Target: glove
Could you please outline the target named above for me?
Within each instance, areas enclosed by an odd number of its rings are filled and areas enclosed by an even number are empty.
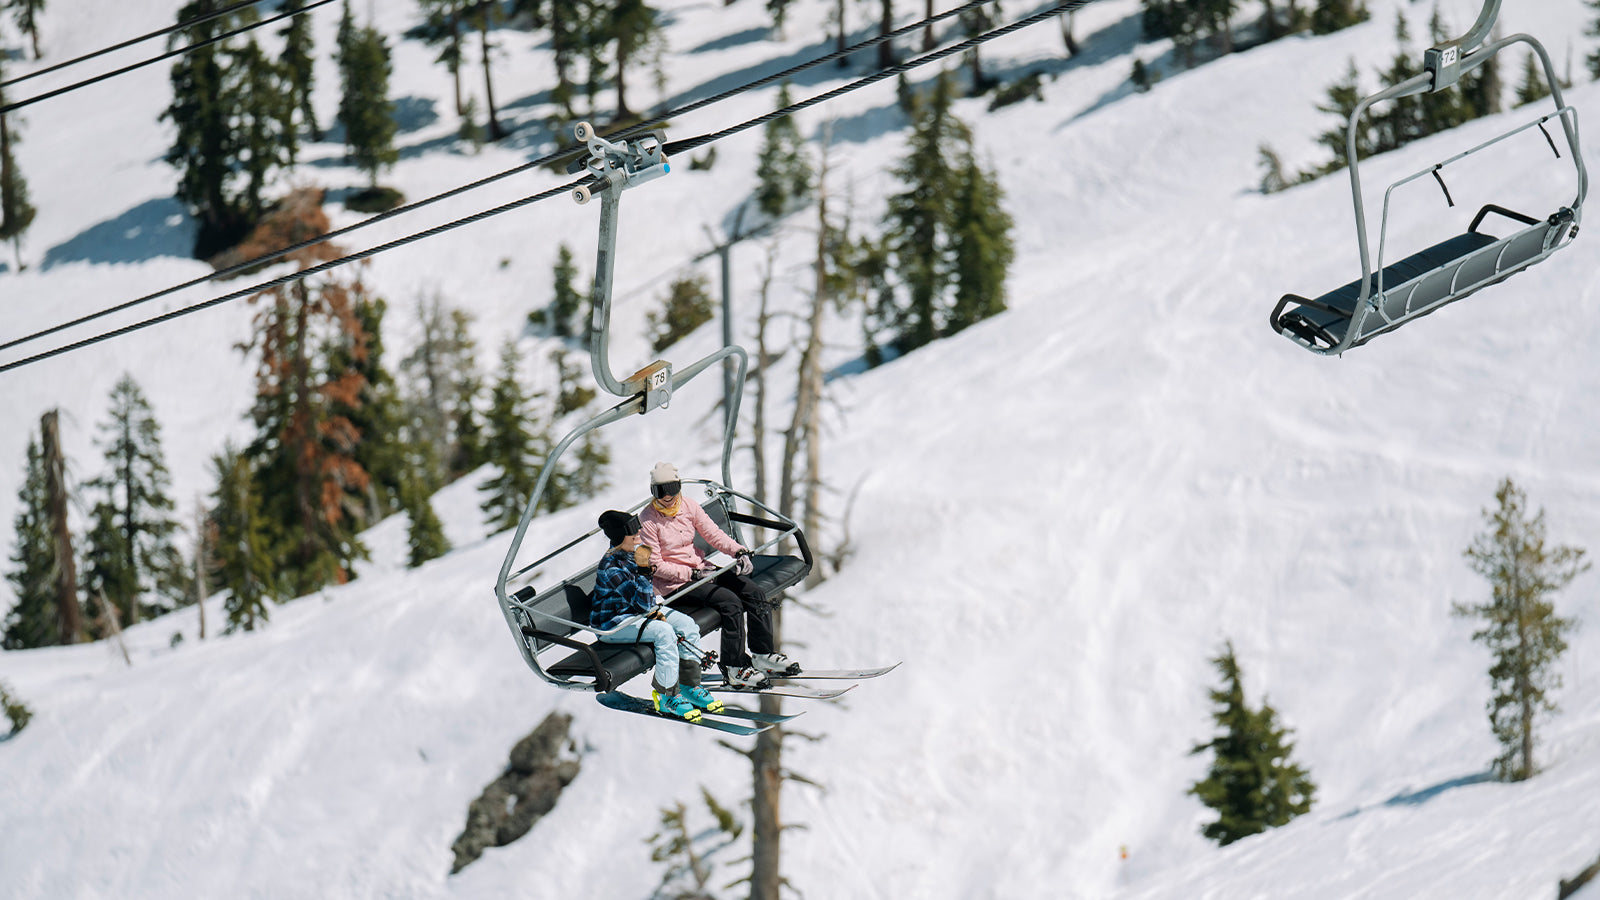
[[[753,570],[753,562],[751,553],[747,550],[742,550],[737,554],[735,565],[733,571],[740,576],[749,576]]]

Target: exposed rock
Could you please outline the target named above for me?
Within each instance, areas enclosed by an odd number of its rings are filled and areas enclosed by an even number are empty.
[[[526,834],[535,823],[554,808],[563,789],[575,779],[582,765],[569,734],[571,715],[563,713],[552,713],[512,748],[507,769],[469,805],[466,827],[452,847],[455,855],[452,874],[479,858],[485,848],[509,844]]]

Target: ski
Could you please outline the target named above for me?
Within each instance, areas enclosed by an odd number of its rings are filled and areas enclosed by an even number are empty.
[[[860,680],[878,677],[897,668],[901,664],[897,662],[887,666],[852,669],[834,669],[802,670],[798,675],[786,676],[771,675],[774,684],[790,684],[811,679],[836,680]],[[712,672],[705,675],[703,679],[706,683],[719,682],[723,680],[720,673]]]
[[[815,699],[831,699],[837,697],[854,688],[854,684],[841,688],[821,688],[800,684],[772,683],[769,687],[761,689],[746,687],[735,687],[720,681],[712,682],[708,676],[701,685],[708,690],[720,693],[760,694]]]
[[[750,718],[739,714],[726,712],[714,714],[703,713],[699,721],[691,721],[679,717],[658,712],[650,701],[620,692],[613,691],[596,695],[602,705],[615,710],[648,716],[737,735],[753,735],[774,727],[776,723],[757,720],[757,724],[749,725],[709,718],[713,715],[732,715],[744,718]]]
[[[781,724],[804,714],[800,713],[788,715],[763,713],[732,706],[725,706],[721,711],[705,714],[745,719],[760,722],[774,724]]]

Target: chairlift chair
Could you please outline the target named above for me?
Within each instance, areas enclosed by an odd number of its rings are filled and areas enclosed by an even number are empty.
[[[754,569],[750,577],[772,597],[802,581],[811,571],[813,556],[802,529],[792,520],[731,486],[731,462],[735,425],[748,363],[747,353],[737,345],[726,346],[676,373],[667,361],[655,361],[625,379],[613,376],[607,354],[620,193],[668,173],[669,166],[657,133],[617,144],[599,137],[586,122],[575,129],[590,151],[582,166],[594,176],[573,192],[580,205],[598,197],[602,203],[590,338],[592,370],[600,388],[625,399],[574,429],[550,450],[517,528],[496,582],[495,593],[524,662],[544,681],[561,689],[593,691],[603,695],[651,667],[654,655],[649,644],[598,642],[604,632],[589,625],[590,603],[599,556],[605,551],[589,540],[600,532],[595,527],[534,562],[513,571],[531,521],[555,467],[566,450],[587,433],[632,416],[667,407],[673,395],[697,375],[724,359],[737,360],[736,388],[729,397],[723,437],[720,481],[689,479],[683,483],[705,486],[704,509],[719,526],[746,547],[737,526],[746,525],[772,530],[772,536],[752,548]],[[527,582],[570,551],[582,545],[592,554],[577,572],[540,592]],[[701,607],[690,612],[704,634],[718,626],[716,611]],[[673,596],[684,596],[708,579],[691,582]],[[780,549],[790,539],[798,548],[798,556]],[[556,647],[569,652],[552,662]],[[648,499],[630,507],[629,513],[643,508]],[[740,501],[753,511],[740,512]]]
[[[1588,178],[1580,149],[1575,109],[1564,104],[1561,86],[1545,48],[1530,35],[1519,34],[1483,45],[1498,11],[1500,0],[1487,1],[1477,23],[1466,37],[1428,49],[1423,73],[1362,100],[1351,115],[1346,136],[1362,277],[1313,299],[1286,293],[1271,311],[1270,324],[1275,331],[1321,355],[1338,355],[1542,261],[1571,242],[1578,232]],[[1361,116],[1375,103],[1451,88],[1462,74],[1475,69],[1506,48],[1519,43],[1528,45],[1539,56],[1555,109],[1446,160],[1400,179],[1386,190],[1376,269],[1372,266],[1359,170],[1357,135]],[[1541,217],[1487,203],[1473,217],[1466,231],[1390,264],[1384,264],[1392,197],[1396,189],[1422,177],[1436,177],[1453,207],[1441,173],[1445,167],[1531,129],[1538,128],[1558,158],[1563,155],[1545,125],[1558,119],[1578,181],[1573,200]]]

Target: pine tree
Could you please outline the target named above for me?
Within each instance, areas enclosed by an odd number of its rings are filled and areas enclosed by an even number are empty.
[[[16,25],[23,34],[29,37],[35,59],[42,59],[40,39],[39,19],[46,5],[45,0],[10,0]]]
[[[1337,124],[1318,136],[1318,142],[1332,151],[1333,159],[1311,175],[1327,174],[1347,167],[1349,163],[1348,154],[1348,121],[1362,99],[1355,62],[1351,58],[1345,78],[1328,89],[1328,104],[1317,107],[1320,111],[1336,116]],[[1356,142],[1357,159],[1364,159],[1373,152],[1374,143],[1373,130],[1368,118],[1357,123]]]
[[[95,523],[87,541],[90,564],[85,572],[89,596],[103,595],[117,607],[122,622],[131,627],[150,615],[158,615],[182,604],[187,590],[185,566],[173,540],[178,529],[158,420],[138,384],[125,374],[112,390],[109,420],[101,424],[98,444],[105,456],[106,472],[87,484],[102,493],[103,500],[95,505]]]
[[[558,385],[554,416],[559,419],[588,405],[596,397],[596,391],[580,381],[581,368],[568,364],[566,350],[557,348],[549,356],[557,371]]]
[[[626,102],[626,78],[629,71],[637,64],[657,65],[664,43],[656,10],[649,6],[646,0],[613,0],[600,31],[600,42],[610,48],[615,63],[614,82],[616,93],[616,119],[620,121],[631,120],[633,115]]]
[[[408,517],[408,567],[415,568],[450,551],[451,547],[424,485],[413,478],[403,493],[405,510]]]
[[[50,528],[44,454],[38,439],[30,439],[27,451],[25,474],[18,496],[10,561],[13,567],[5,574],[15,594],[15,603],[4,618],[0,649],[13,650],[60,644],[54,585],[56,562],[55,542]]]
[[[289,165],[294,166],[298,142],[293,137],[303,125],[315,141],[320,141],[323,137],[313,105],[315,46],[310,15],[301,14],[293,17],[279,34],[285,42],[279,61],[286,88],[285,107],[288,113],[285,123],[286,140],[285,145]],[[284,0],[283,9],[284,13],[296,13],[304,8],[305,0]]]
[[[1374,152],[1380,153],[1399,148],[1425,135],[1421,96],[1410,96],[1388,101],[1387,109],[1376,117],[1374,125],[1375,135]],[[1397,15],[1395,33],[1398,50],[1389,67],[1382,75],[1382,83],[1386,88],[1398,85],[1421,73],[1421,67],[1415,60],[1415,55],[1410,43],[1409,25],[1403,12]]]
[[[964,153],[964,163],[958,173],[951,227],[951,240],[953,248],[953,291],[948,319],[943,333],[948,336],[1006,309],[1005,283],[1009,268],[1014,259],[1013,220],[1003,207],[1004,195],[995,172],[983,169],[970,149]]]
[[[1534,757],[1536,715],[1558,710],[1548,693],[1562,684],[1554,665],[1567,648],[1565,636],[1576,626],[1573,620],[1557,616],[1550,598],[1590,567],[1583,549],[1569,546],[1547,547],[1543,509],[1529,517],[1525,494],[1507,477],[1496,491],[1496,509],[1484,511],[1485,527],[1465,552],[1472,569],[1491,583],[1491,600],[1483,604],[1454,604],[1455,614],[1482,620],[1484,627],[1472,636],[1490,649],[1494,660],[1489,672],[1493,693],[1487,707],[1493,732],[1504,752],[1494,763],[1495,772],[1506,781],[1525,780],[1537,772]]]
[[[268,522],[264,515],[262,502],[248,458],[230,445],[212,460],[217,484],[212,496],[215,503],[207,525],[214,533],[213,556],[218,586],[230,593],[223,607],[228,620],[227,632],[238,630],[251,631],[269,619],[269,603],[279,598]]]
[[[1239,0],[1190,0],[1200,21],[1208,34],[1219,43],[1221,52],[1230,54],[1234,48],[1231,20],[1239,5]]]
[[[808,199],[811,194],[812,170],[804,150],[804,141],[792,116],[783,116],[765,124],[763,141],[757,160],[758,183],[755,194],[758,207],[769,217],[776,218],[794,206]],[[792,104],[788,83],[783,83],[778,92],[777,108],[782,109]]]
[[[390,53],[382,34],[373,27],[363,26],[354,29],[349,45],[341,50],[342,90],[339,118],[346,128],[345,140],[349,158],[355,166],[367,174],[370,188],[377,189],[379,172],[399,160],[394,140],[399,128],[394,116],[394,106],[389,99],[389,78],[392,72]]]
[[[1311,15],[1310,21],[1312,33],[1320,35],[1332,33],[1365,21],[1371,17],[1364,0],[1319,0]]]
[[[1474,112],[1463,89],[1456,89],[1425,93],[1419,96],[1424,134],[1432,134],[1452,129],[1474,117]],[[1429,29],[1432,45],[1438,45],[1453,38],[1437,4],[1430,19]]]
[[[978,35],[995,27],[998,23],[998,17],[1002,14],[998,0],[995,2],[978,5],[963,13],[960,17],[962,23],[969,35]],[[971,70],[971,95],[976,96],[986,93],[993,85],[993,81],[985,75],[982,66],[979,46],[973,46],[965,55]]]
[[[671,285],[662,312],[647,312],[647,333],[651,335],[652,348],[656,352],[662,352],[713,318],[715,306],[710,294],[707,279],[703,274],[675,280]]]
[[[370,524],[393,511],[401,502],[401,492],[409,468],[404,447],[397,439],[404,418],[395,382],[383,363],[382,321],[388,305],[380,298],[371,296],[359,281],[349,288],[354,325],[335,332],[325,350],[327,360],[324,369],[328,383],[337,386],[326,391],[328,411],[333,418],[344,418],[358,436],[352,459],[368,476],[362,524]]]
[[[500,373],[492,389],[484,449],[485,461],[498,470],[480,489],[488,495],[480,508],[488,515],[487,524],[497,530],[516,527],[538,481],[540,460],[545,453],[543,433],[529,428],[534,416],[533,397],[526,393],[519,380],[517,369],[518,353],[514,342],[508,340],[502,348]],[[553,477],[548,481],[542,505],[560,490]]]
[[[440,48],[435,61],[445,65],[452,77],[453,85],[454,107],[458,117],[466,118],[467,108],[463,97],[461,74],[463,59],[463,33],[468,0],[418,0],[424,19],[422,23],[406,32],[406,37],[420,40],[427,46]]]
[[[1595,11],[1595,17],[1585,32],[1586,35],[1593,37],[1600,37],[1600,0],[1586,0],[1586,5]],[[1592,78],[1600,81],[1600,47],[1586,57],[1587,67]]]
[[[1551,90],[1545,79],[1543,69],[1534,52],[1530,51],[1526,56],[1522,79],[1516,94],[1519,106],[1547,98],[1551,95]]]
[[[254,42],[229,40],[200,47],[179,57],[171,71],[173,101],[161,116],[175,124],[175,142],[164,158],[180,172],[176,196],[200,222],[194,254],[203,259],[233,245],[246,234],[264,206],[261,193],[269,174],[285,160],[284,110],[287,94],[277,65],[266,58]],[[174,42],[201,44],[256,18],[252,11],[237,11],[185,29],[174,35]],[[189,21],[221,9],[225,0],[194,0],[178,10],[179,21]]]
[[[587,336],[587,323],[579,318],[586,297],[585,293],[573,286],[578,274],[570,248],[563,242],[558,247],[557,259],[552,271],[553,292],[548,315],[551,332],[556,336],[566,338],[581,333]]]
[[[1223,679],[1223,687],[1209,692],[1214,705],[1213,716],[1220,733],[1210,741],[1194,746],[1190,755],[1211,751],[1214,755],[1206,778],[1194,784],[1188,792],[1219,813],[1219,819],[1202,827],[1203,835],[1223,845],[1283,824],[1311,809],[1316,789],[1305,770],[1288,760],[1294,745],[1287,740],[1288,730],[1277,725],[1275,709],[1264,702],[1259,710],[1251,710],[1245,702],[1239,669],[1230,641],[1221,655],[1211,660]]]
[[[1504,81],[1500,69],[1502,56],[1497,54],[1489,57],[1475,69],[1463,76],[1460,83],[1462,91],[1472,112],[1471,118],[1499,114],[1503,108]],[[1499,40],[1500,36],[1497,30],[1491,34],[1491,41]]]
[[[21,239],[35,218],[36,210],[29,202],[27,185],[14,156],[15,133],[7,116],[0,116],[0,241],[10,241],[13,246],[18,272],[25,268],[21,252]],[[0,106],[7,102],[0,92]]]
[[[698,813],[694,814],[681,802],[661,810],[659,830],[648,839],[651,849],[651,860],[664,866],[662,880],[651,897],[681,900],[711,900],[710,888],[717,870],[717,859],[737,844],[744,832],[744,824],[708,790],[701,788],[702,799],[712,824],[703,827],[693,821],[707,817]]]
[[[361,434],[340,410],[357,407],[367,383],[357,370],[330,372],[316,365],[318,349],[330,342],[363,340],[354,302],[359,287],[332,276],[319,281],[305,280],[272,288],[250,299],[264,302],[256,317],[254,341],[243,348],[247,353],[259,350],[256,401],[251,414],[258,434],[246,451],[275,545],[275,560],[290,579],[286,587],[294,596],[348,580],[352,561],[366,553],[356,534],[370,477],[355,459]],[[331,251],[325,244],[295,257],[304,266]]]

